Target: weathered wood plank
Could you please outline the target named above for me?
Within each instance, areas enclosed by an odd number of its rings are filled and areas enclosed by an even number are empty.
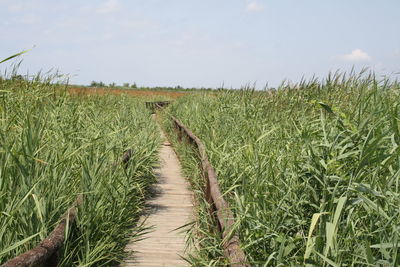
[[[181,172],[181,167],[178,159],[172,148],[167,144],[163,144],[161,148],[160,155],[161,166],[158,171],[158,183],[153,186],[152,191],[155,192],[153,197],[146,202],[146,213],[141,219],[145,224],[146,227],[153,227],[151,231],[142,237],[145,239],[139,241],[130,243],[126,248],[127,251],[133,251],[132,255],[126,258],[122,266],[188,266],[188,263],[180,257],[185,255],[185,235],[182,229],[175,230],[192,221],[193,221],[193,195],[189,188],[189,184],[183,176]]]

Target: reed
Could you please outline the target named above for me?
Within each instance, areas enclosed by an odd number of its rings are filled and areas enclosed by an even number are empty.
[[[215,168],[224,194],[235,214],[238,232],[246,255],[254,266],[297,266],[301,265],[334,266],[378,265],[395,266],[399,264],[398,247],[400,221],[399,210],[400,155],[399,100],[400,85],[397,81],[377,80],[373,74],[353,72],[349,74],[334,73],[322,80],[313,79],[293,85],[282,84],[276,91],[258,92],[250,89],[188,96],[178,99],[168,110],[191,129],[205,144],[210,161]],[[204,211],[208,203],[203,203],[191,236],[200,240],[198,251],[192,255],[193,265],[217,265],[224,260],[216,261],[221,255],[221,240],[209,231],[209,219]],[[180,147],[185,168],[188,174],[195,174],[193,183],[201,195],[202,180],[195,172],[196,162],[188,149]]]
[[[65,86],[55,84],[52,79],[37,78],[29,80],[6,77],[0,80],[0,263],[30,249],[51,232],[61,216],[79,195],[83,195],[83,203],[78,209],[78,217],[75,224],[69,226],[65,234],[67,238],[60,256],[62,266],[80,265],[84,266],[99,265],[107,265],[121,260],[124,254],[123,250],[128,238],[141,233],[141,225],[134,226],[142,208],[147,186],[154,181],[152,169],[156,165],[159,140],[157,125],[152,121],[143,101],[122,95],[118,96],[112,95],[98,96],[94,95],[80,96],[69,95]],[[126,169],[121,166],[113,167],[113,163],[119,160],[126,149],[133,149],[134,153]]]

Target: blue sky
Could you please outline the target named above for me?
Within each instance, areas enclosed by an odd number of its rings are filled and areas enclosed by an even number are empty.
[[[25,49],[36,47],[24,56],[20,72],[34,74],[41,70],[58,69],[61,73],[68,74],[72,83],[87,84],[94,80],[109,83],[135,82],[143,86],[154,86],[217,87],[221,85],[238,88],[243,85],[257,83],[258,88],[267,83],[271,86],[277,86],[284,78],[295,82],[312,76],[325,77],[329,71],[368,67],[380,75],[391,75],[397,77],[400,70],[400,0],[282,0],[278,1],[248,0],[204,0],[200,1],[186,0],[88,0],[84,1],[16,0],[0,0],[0,59]],[[3,71],[8,65],[0,65]]]

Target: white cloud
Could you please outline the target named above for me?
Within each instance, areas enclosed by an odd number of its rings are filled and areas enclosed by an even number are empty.
[[[101,6],[96,9],[96,12],[100,14],[106,14],[114,12],[119,10],[120,8],[120,4],[119,0],[107,0],[101,4]]]
[[[263,11],[265,7],[264,6],[262,3],[254,1],[252,1],[248,3],[246,9],[251,12],[258,12]]]
[[[353,61],[351,62],[360,61],[370,61],[372,58],[365,52],[360,49],[356,49],[351,52],[351,53],[341,56],[342,59],[346,61]]]

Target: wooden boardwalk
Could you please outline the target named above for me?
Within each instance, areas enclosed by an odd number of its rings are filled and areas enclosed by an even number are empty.
[[[181,166],[175,153],[168,142],[164,142],[160,152],[160,161],[161,165],[158,171],[158,183],[151,188],[155,195],[146,202],[146,206],[145,215],[140,219],[144,222],[145,227],[152,227],[149,233],[145,234],[142,240],[128,244],[125,250],[135,252],[127,258],[121,266],[186,266],[190,265],[180,256],[185,256],[185,234],[182,229],[177,229],[190,222],[193,221],[193,195],[189,189],[189,184],[181,173]]]

